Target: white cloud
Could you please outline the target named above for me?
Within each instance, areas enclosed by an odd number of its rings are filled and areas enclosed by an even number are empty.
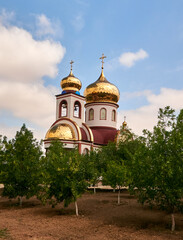
[[[1,81],[0,96],[0,109],[6,110],[10,111],[13,115],[18,118],[27,120],[38,125],[38,126],[47,127],[49,122],[50,124],[54,121],[55,111],[55,100],[54,96],[51,91],[40,83],[36,83],[24,84],[20,82],[6,82]]]
[[[139,51],[135,53],[131,52],[127,52],[122,54],[121,55],[119,58],[119,60],[120,64],[130,68],[131,67],[135,64],[135,62],[146,58],[148,57],[148,53],[142,49],[139,50]]]
[[[62,59],[65,53],[65,48],[60,43],[49,40],[39,41],[35,40],[30,33],[23,29],[15,26],[6,26],[1,24],[0,27],[0,91],[0,111],[3,110],[10,112],[10,115],[21,121],[37,127],[37,136],[48,129],[55,119],[54,120],[55,112],[55,100],[54,93],[58,93],[61,91],[53,87],[49,86],[45,87],[43,79],[44,76],[55,77],[58,71],[57,66]],[[1,122],[0,123],[1,127],[0,134],[14,136],[14,131],[15,127],[3,126]],[[43,134],[42,138],[44,138]]]
[[[136,109],[124,111],[120,111],[119,113],[118,124],[118,128],[124,120],[123,120],[125,115],[126,116],[128,125],[132,130],[135,134],[141,135],[143,129],[147,129],[151,131],[152,131],[154,125],[156,125],[157,121],[157,117],[159,108],[163,108],[167,106],[169,106],[177,111],[178,111],[183,108],[183,89],[181,90],[162,88],[159,94],[156,95],[149,91],[145,91],[144,97],[145,95],[149,104]],[[141,92],[139,95],[136,92],[134,96],[141,96]],[[132,95],[131,92],[130,95]]]
[[[63,57],[65,52],[65,48],[59,43],[52,42],[48,40],[42,41],[38,41],[34,40],[31,34],[25,30],[14,26],[10,27],[0,26],[0,67],[0,77],[14,81],[16,80],[24,82],[33,81],[44,76],[55,77],[57,73],[57,65]]]
[[[37,36],[41,37],[43,36],[47,36],[49,35],[62,37],[63,35],[63,29],[59,20],[55,21],[49,19],[46,15],[42,14],[36,16],[36,26],[37,28],[36,32]]]
[[[71,22],[74,28],[77,32],[79,32],[84,28],[85,24],[84,17],[83,19],[83,14],[79,14],[76,16],[75,17],[72,21],[73,22]]]

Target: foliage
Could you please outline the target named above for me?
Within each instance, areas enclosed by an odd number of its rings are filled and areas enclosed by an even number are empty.
[[[123,159],[120,157],[118,149],[115,143],[109,143],[107,146],[103,147],[101,154],[101,156],[104,160],[105,158],[106,165],[104,170],[102,174],[103,180],[103,184],[105,185],[109,185],[116,189],[117,186],[121,186],[124,185],[125,179],[125,168]]]
[[[87,171],[86,161],[83,161],[83,156],[79,154],[78,149],[70,150],[64,149],[62,143],[58,141],[54,141],[56,142],[52,142],[45,158],[45,167],[44,184],[45,188],[43,193],[39,196],[44,203],[49,200],[53,207],[58,203],[64,201],[64,206],[68,206],[72,201],[76,202],[77,198],[81,196],[86,190],[89,184],[88,180],[89,174]]]
[[[117,143],[119,144],[114,143],[110,143],[102,149],[101,157],[106,160],[105,161],[106,167],[102,175],[104,184],[108,184],[112,186],[114,188],[118,186],[128,186],[131,181],[131,171],[132,163],[134,158],[134,154],[137,150],[138,149],[140,144],[141,144],[139,141],[132,132],[126,129],[121,129],[121,140]]]
[[[31,131],[26,128],[25,123],[18,133],[17,131],[15,138],[9,141],[5,137],[3,141],[4,147],[4,153],[3,157],[1,161],[2,170],[0,176],[1,181],[4,185],[3,195],[12,198],[20,197],[20,200],[24,195],[28,198],[35,195],[39,189],[40,178],[41,174],[40,164],[40,160],[42,153],[40,148],[40,144],[34,139]]]
[[[131,184],[131,190],[136,193],[140,202],[143,203],[147,202],[151,205],[156,205],[162,209],[172,213],[177,209],[181,211],[183,210],[183,204],[182,200],[183,194],[183,128],[183,109],[177,118],[175,116],[175,111],[168,107],[164,109],[159,109],[158,122],[152,133],[148,131],[144,131],[144,138],[140,138],[142,143],[135,154],[132,171],[133,179],[133,184]],[[138,188],[134,191],[135,187]]]
[[[86,178],[88,182],[92,185],[95,185],[99,180],[101,175],[101,171],[102,165],[100,160],[101,160],[99,156],[99,152],[97,151],[90,151],[89,153],[82,156],[83,162],[84,160],[84,164],[86,167]]]

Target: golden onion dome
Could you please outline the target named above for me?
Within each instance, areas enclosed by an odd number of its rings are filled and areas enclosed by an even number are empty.
[[[80,80],[73,75],[72,70],[69,75],[61,80],[61,87],[63,90],[64,91],[71,91],[69,90],[75,91],[79,91],[81,89],[82,85]]]
[[[122,124],[123,128],[126,128],[127,124],[127,122],[125,120]]]
[[[87,103],[96,102],[104,102],[117,103],[119,99],[120,95],[118,88],[107,80],[104,75],[103,70],[103,68],[100,76],[97,81],[96,81],[88,86],[85,90],[84,93],[85,98],[86,96],[86,101]]]
[[[58,124],[54,126],[49,129],[46,135],[45,140],[52,139],[69,140],[76,140],[75,134],[73,129],[70,125],[63,123],[62,124]]]
[[[62,87],[63,91],[79,91],[81,89],[82,85],[80,80],[73,75],[72,70],[72,64],[74,63],[71,59],[70,65],[71,63],[71,69],[70,74],[66,77],[62,79],[60,85],[61,83],[61,89]]]

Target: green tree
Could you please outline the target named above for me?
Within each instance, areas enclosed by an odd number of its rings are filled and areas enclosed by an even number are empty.
[[[71,202],[75,202],[76,214],[78,217],[78,209],[77,200],[87,189],[90,183],[88,178],[89,174],[86,169],[87,169],[86,162],[82,160],[84,156],[80,155],[77,149],[72,150],[68,150],[63,148],[63,144],[57,141],[56,142],[52,142],[45,158],[45,173],[44,184],[45,188],[40,197],[40,198],[44,203],[48,200],[54,207],[58,203],[64,201],[64,206],[67,207]]]
[[[83,160],[86,167],[86,177],[89,183],[93,186],[94,186],[94,193],[96,193],[96,190],[95,185],[100,181],[101,173],[101,163],[98,151],[91,151],[87,154],[83,155]]]
[[[102,151],[100,153],[101,158],[105,161],[105,165],[103,169],[102,176],[102,181],[104,185],[110,185],[113,189],[118,188],[118,204],[120,204],[120,190],[122,186],[126,186],[126,168],[124,159],[121,157],[120,152],[118,146],[114,143],[110,142],[107,146],[103,147]]]
[[[141,145],[135,155],[132,171],[133,179],[133,183],[130,188],[136,193],[140,202],[143,203],[147,202],[151,205],[156,205],[167,212],[171,213],[172,223],[172,232],[175,228],[175,222],[174,213],[176,209],[182,211],[183,207],[182,196],[183,198],[183,113],[182,109],[177,119],[175,116],[175,111],[168,107],[164,109],[159,109],[158,120],[157,126],[155,126],[153,132],[144,131],[144,138],[141,138]],[[137,189],[134,191],[135,186]]]
[[[41,174],[40,163],[40,159],[42,155],[41,147],[39,143],[33,137],[33,133],[25,127],[25,123],[18,132],[17,130],[16,137],[8,142],[5,138],[3,142],[4,144],[4,152],[2,169],[1,176],[1,180],[4,185],[3,195],[10,198],[14,198],[18,197],[19,199],[20,205],[22,205],[22,197],[30,198],[36,194],[40,187],[40,180]]]

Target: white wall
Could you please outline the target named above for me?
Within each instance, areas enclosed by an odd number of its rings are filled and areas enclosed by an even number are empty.
[[[60,119],[59,118],[59,112],[60,102],[64,100],[68,101],[67,102],[67,116],[65,117],[69,118],[74,121],[81,127],[83,122],[86,120],[84,120],[84,116],[85,108],[84,110],[85,99],[81,96],[77,95],[73,93],[68,93],[70,94],[65,94],[57,96],[56,107],[56,120]],[[74,117],[74,105],[75,101],[79,101],[81,105],[81,118]]]
[[[85,105],[86,111],[86,123],[89,127],[96,126],[100,126],[111,127],[116,128],[117,121],[116,121],[112,121],[112,111],[115,110],[116,112],[116,120],[117,120],[117,111],[118,105],[110,103],[90,103],[92,104],[87,104]],[[105,108],[107,111],[107,116],[106,120],[100,120],[100,112],[101,108]],[[94,120],[89,120],[89,111],[92,107],[94,110]]]

